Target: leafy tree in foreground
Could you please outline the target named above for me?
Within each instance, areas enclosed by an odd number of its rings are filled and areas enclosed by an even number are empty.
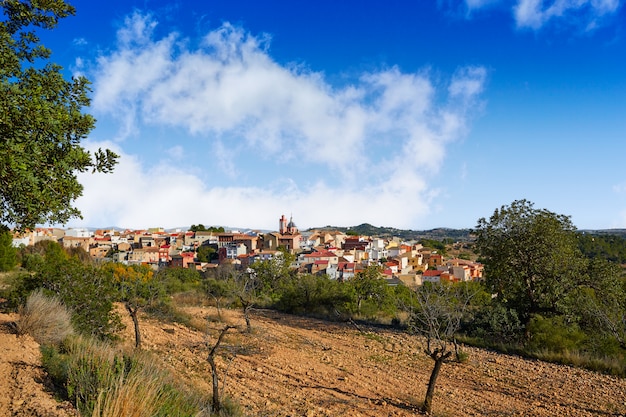
[[[584,271],[585,261],[578,247],[573,224],[568,216],[556,214],[544,209],[535,209],[532,203],[525,200],[520,200],[496,210],[489,220],[483,218],[479,219],[475,232],[477,237],[476,246],[485,265],[486,283],[490,291],[506,306],[515,310],[523,323],[527,324],[534,314],[553,314],[558,312],[561,303],[570,291],[575,288]]]
[[[89,170],[96,172],[111,172],[118,156],[109,150],[99,150],[93,155],[79,145],[94,127],[95,120],[91,115],[82,113],[83,108],[89,106],[89,81],[83,77],[65,80],[58,65],[48,62],[51,52],[38,42],[37,30],[54,28],[60,19],[74,14],[75,8],[61,0],[46,1],[4,0],[0,3],[3,15],[0,25],[0,143],[0,223],[13,224],[19,229],[31,228],[40,223],[64,223],[74,217],[80,217],[80,211],[71,205],[82,193],[83,186],[77,181],[77,173]]]
[[[17,250],[12,244],[12,236],[10,232],[6,229],[0,226],[0,272],[11,271],[17,264]]]

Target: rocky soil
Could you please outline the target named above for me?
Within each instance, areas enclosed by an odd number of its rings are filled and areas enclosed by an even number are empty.
[[[12,323],[16,322],[17,316],[13,315],[0,314],[0,417],[61,417],[78,416],[70,403],[55,401],[45,373],[41,367],[41,357],[38,344],[29,336],[18,336],[14,333]]]
[[[221,369],[226,376],[225,392],[244,407],[248,416],[411,416],[418,414],[418,405],[423,399],[433,362],[424,354],[420,338],[400,332],[368,328],[363,333],[349,323],[332,323],[280,314],[270,311],[257,311],[252,319],[253,333],[230,330],[222,351]],[[444,365],[438,382],[433,414],[444,416],[626,416],[626,380],[568,367],[519,358],[468,347],[469,358],[466,363]],[[205,334],[177,325],[164,325],[151,320],[143,321],[143,331],[146,349],[157,352],[164,361],[202,389],[209,391],[209,368],[206,361],[207,345],[213,345],[224,322],[215,321],[216,311],[210,308],[189,308],[188,312],[199,319],[210,318]],[[225,322],[243,325],[239,312],[227,311]],[[132,340],[132,329],[128,325],[126,339]]]
[[[348,323],[333,323],[279,314],[271,311],[256,311],[252,319],[253,331],[249,335],[243,327],[229,331],[220,350],[218,361],[225,384],[225,393],[240,404],[247,416],[412,416],[419,414],[418,407],[424,396],[432,362],[422,351],[421,339],[399,332],[370,328],[358,329]],[[466,347],[469,357],[467,363],[443,365],[434,402],[434,416],[626,416],[626,380],[569,367],[550,364]],[[156,358],[201,390],[210,393],[207,345],[212,346],[225,323],[244,325],[238,311],[223,311],[224,320],[219,322],[215,308],[187,308],[195,318],[197,330],[176,324],[166,324],[142,316],[141,327],[145,350],[156,353]],[[7,324],[16,318],[0,314],[0,416],[74,416],[66,404],[56,402],[47,389],[40,365],[36,343],[27,337],[16,338]],[[128,347],[132,346],[133,332],[130,320],[126,320],[127,328],[121,336]]]

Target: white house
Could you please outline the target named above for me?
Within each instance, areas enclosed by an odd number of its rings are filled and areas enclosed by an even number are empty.
[[[87,238],[91,236],[91,232],[88,229],[84,228],[70,228],[65,231],[65,236],[72,237],[83,238]]]

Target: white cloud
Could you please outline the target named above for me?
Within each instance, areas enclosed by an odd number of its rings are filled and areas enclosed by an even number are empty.
[[[475,99],[476,96],[483,92],[487,72],[484,67],[464,67],[456,72],[449,86],[448,90],[451,97],[460,98],[465,101]]]
[[[361,75],[353,85],[334,86],[325,81],[324,75],[299,66],[280,65],[269,55],[269,36],[254,36],[228,23],[209,33],[195,50],[177,32],[154,40],[155,21],[149,16],[133,14],[119,32],[117,49],[98,59],[98,71],[93,75],[95,115],[114,116],[120,125],[117,139],[150,140],[141,136],[144,126],[178,129],[212,145],[212,177],[237,178],[242,171],[254,180],[254,171],[240,159],[244,150],[259,156],[264,164],[274,163],[279,173],[270,185],[252,181],[246,187],[205,185],[198,176],[171,165],[161,164],[125,153],[119,140],[114,147],[124,156],[113,175],[82,175],[86,193],[78,202],[85,216],[84,224],[115,224],[119,226],[180,226],[199,222],[273,228],[280,213],[289,212],[309,225],[370,223],[412,227],[429,212],[433,196],[438,193],[427,184],[443,163],[448,145],[466,134],[470,110],[476,106],[486,83],[486,69],[479,67],[460,68],[447,82],[433,80],[428,71],[405,73],[395,67]],[[176,143],[174,155],[188,154],[182,143]]]
[[[83,59],[79,57],[77,58],[76,58],[73,65],[71,65],[70,69],[72,72],[72,76],[75,77],[79,77],[84,76],[84,69],[85,65]]]
[[[179,145],[177,145],[172,147],[167,150],[167,155],[171,158],[175,160],[180,161],[182,160],[185,154],[184,148]]]
[[[83,219],[70,221],[69,226],[143,228],[161,226],[166,228],[187,226],[198,223],[240,227],[250,227],[276,229],[279,216],[284,213],[294,213],[295,220],[300,227],[322,226],[327,224],[348,225],[370,222],[380,225],[410,226],[408,219],[413,219],[416,213],[427,213],[431,197],[424,183],[418,179],[403,175],[376,186],[368,186],[343,192],[320,181],[305,189],[300,189],[294,182],[278,183],[268,187],[219,187],[207,188],[197,177],[171,165],[159,164],[152,166],[144,166],[137,157],[125,153],[116,143],[86,143],[87,148],[94,150],[100,147],[110,148],[121,155],[120,162],[112,174],[79,173],[79,181],[85,186],[84,195],[77,200],[76,204],[83,214]],[[409,190],[413,193],[405,195],[398,194]]]
[[[626,194],[626,183],[620,183],[622,184],[617,184],[612,187],[614,193],[619,194]]]
[[[467,18],[471,18],[478,11],[500,4],[504,7],[511,8],[517,28],[537,30],[552,22],[580,28],[586,31],[594,30],[602,24],[603,19],[616,13],[622,4],[622,0],[464,0]]]
[[[468,10],[470,11],[490,6],[501,1],[502,0],[465,0],[465,4]]]
[[[133,46],[131,45],[141,46],[149,42],[158,23],[149,15],[145,16],[137,12],[125,18],[123,27],[118,30],[117,36],[120,44],[127,46]]]
[[[620,6],[620,0],[555,0],[551,1],[535,0],[519,0],[514,8],[514,15],[517,26],[521,28],[539,29],[551,20],[556,19],[560,19],[571,20],[575,22],[582,21],[588,30],[596,27],[599,20],[608,15],[616,12]]]
[[[87,40],[85,38],[81,37],[77,38],[76,37],[73,41],[73,45],[78,46],[84,46],[88,44]]]

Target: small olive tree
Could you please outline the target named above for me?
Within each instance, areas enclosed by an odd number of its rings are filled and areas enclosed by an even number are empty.
[[[227,332],[231,329],[236,329],[238,326],[231,325],[227,325],[222,328],[214,345],[209,348],[207,359],[211,368],[212,399],[212,412],[219,414],[221,410],[221,398],[219,390],[219,373],[215,359],[216,354]]]
[[[133,322],[135,335],[135,346],[137,349],[141,348],[141,336],[138,315],[140,310],[148,306],[156,300],[164,295],[164,289],[160,282],[157,281],[151,268],[143,265],[126,265],[119,263],[108,263],[101,268],[107,274],[111,274],[113,283],[116,287],[118,300],[123,303]]]
[[[214,272],[213,277],[207,278],[203,284],[206,294],[215,299],[219,314],[221,317],[219,300],[223,297],[229,298],[237,303],[241,306],[248,333],[252,332],[250,313],[260,298],[260,283],[255,271],[249,268],[240,272],[230,265],[222,265]]]
[[[234,275],[231,284],[232,293],[240,302],[246,324],[246,328],[248,333],[252,332],[250,313],[259,300],[259,282],[255,273],[254,270],[248,269],[249,270],[241,271]]]
[[[444,363],[460,360],[460,354],[455,336],[461,325],[461,321],[474,294],[470,286],[462,284],[434,283],[426,283],[416,291],[416,301],[417,307],[411,313],[409,322],[411,330],[425,337],[425,345],[424,352],[434,361],[422,410],[427,413],[431,412],[437,378]]]

